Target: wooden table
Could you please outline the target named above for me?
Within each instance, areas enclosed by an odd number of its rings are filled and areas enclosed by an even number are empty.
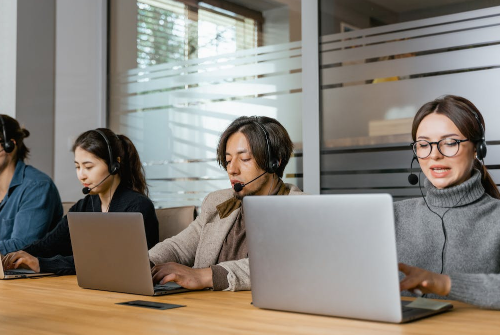
[[[150,297],[82,289],[77,286],[75,276],[32,279],[0,280],[0,334],[83,334],[87,335],[104,334],[358,334],[500,334],[500,312],[480,309],[454,301],[455,309],[451,312],[403,325],[398,325],[274,311],[262,310],[251,305],[251,292],[223,292],[201,291],[158,297]],[[157,310],[119,305],[115,303],[132,300],[144,300],[186,305],[187,307],[168,310]]]

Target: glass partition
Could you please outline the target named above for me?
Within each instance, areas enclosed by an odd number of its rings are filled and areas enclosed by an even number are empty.
[[[242,115],[263,115],[278,119],[288,130],[296,150],[285,171],[285,181],[301,186],[301,145],[302,139],[301,116],[301,72],[300,1],[273,0],[257,1],[227,1],[121,0],[111,2],[109,101],[110,105],[109,124],[114,131],[125,134],[136,144],[145,167],[152,199],[157,207],[171,207],[194,204],[199,206],[203,198],[211,191],[231,187],[226,174],[216,163],[216,149],[221,132],[236,118]]]
[[[407,178],[412,154],[409,146],[412,119],[419,107],[424,103],[446,94],[462,95],[475,103],[485,116],[487,126],[486,137],[491,147],[486,163],[495,169],[500,159],[500,150],[495,145],[500,138],[500,128],[496,88],[500,79],[500,6],[500,1],[416,1],[361,0],[357,1],[321,1],[320,71],[321,75],[322,131],[321,182],[322,193],[347,193],[390,192],[397,200],[419,195],[418,186],[408,185]],[[493,176],[500,176],[494,169]]]

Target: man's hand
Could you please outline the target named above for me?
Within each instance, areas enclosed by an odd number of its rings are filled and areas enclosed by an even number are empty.
[[[399,263],[399,271],[403,272],[406,276],[400,283],[400,291],[407,290],[412,291],[416,289],[420,290],[423,293],[433,293],[442,296],[446,296],[450,293],[451,287],[451,280],[449,276],[428,271],[420,268],[407,265],[403,263]]]
[[[30,269],[36,272],[40,272],[39,262],[37,258],[24,251],[18,251],[16,252],[10,253],[2,258],[2,262],[4,269],[18,269],[16,268]]]
[[[175,282],[185,288],[190,289],[201,289],[209,287],[213,287],[212,276],[212,268],[196,269],[172,262],[157,265],[152,268],[153,283],[164,284],[171,281]]]

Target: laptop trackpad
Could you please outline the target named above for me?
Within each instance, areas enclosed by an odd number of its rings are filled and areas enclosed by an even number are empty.
[[[431,310],[439,310],[443,308],[448,307],[450,304],[446,302],[439,301],[423,298],[418,298],[406,305],[406,307],[417,308]]]

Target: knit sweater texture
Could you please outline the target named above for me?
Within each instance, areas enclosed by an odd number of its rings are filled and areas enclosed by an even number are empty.
[[[450,299],[457,300],[487,308],[500,309],[500,201],[486,194],[481,182],[481,173],[475,169],[472,177],[460,185],[438,190],[426,179],[425,186],[427,193],[425,198],[429,206],[437,215],[431,212],[422,198],[418,198],[396,202],[395,208],[396,233],[398,256],[398,261],[440,274],[443,263],[443,273],[451,277],[451,292],[445,297],[429,294],[428,298]],[[444,250],[444,265],[441,258],[445,237],[443,225],[446,232],[446,244]],[[412,295],[407,292],[403,292],[404,295]],[[401,279],[405,276],[400,272]]]

